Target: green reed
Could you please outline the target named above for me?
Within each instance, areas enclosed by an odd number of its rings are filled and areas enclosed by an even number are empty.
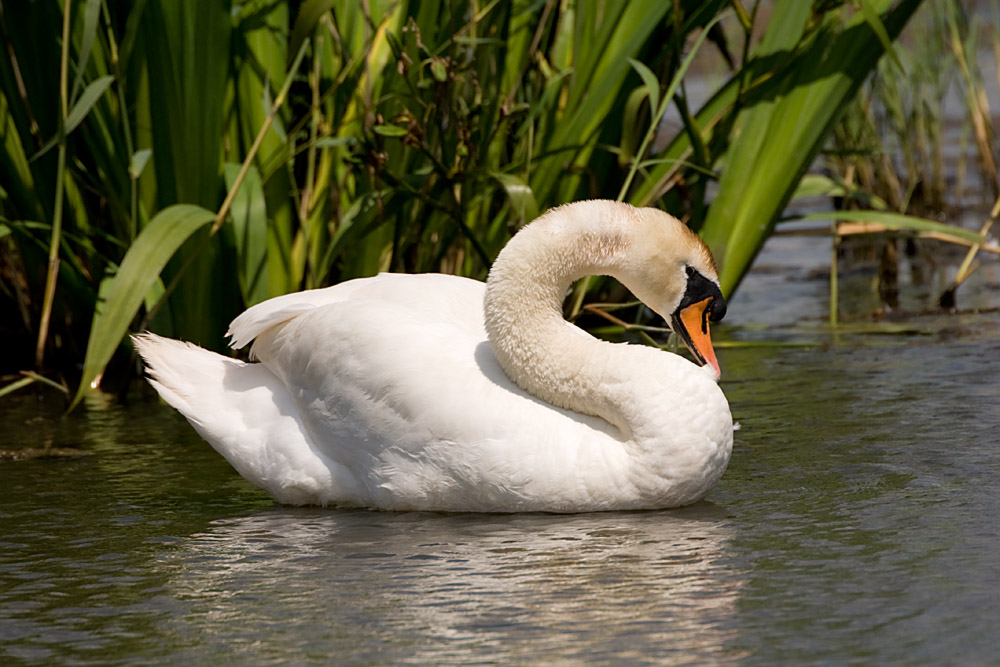
[[[35,364],[65,373],[82,363],[77,399],[100,380],[128,331],[143,327],[219,348],[227,322],[242,308],[272,296],[382,271],[443,271],[484,278],[490,262],[512,233],[546,208],[581,198],[604,197],[663,207],[700,229],[717,253],[727,294],[733,291],[841,112],[921,0],[806,3],[778,0],[770,17],[742,0],[637,0],[615,4],[599,0],[461,0],[445,3],[370,0],[363,2],[248,0],[146,0],[129,4],[89,0],[25,3],[0,0],[0,28],[8,48],[0,64],[0,256],[2,335],[13,342],[31,338],[46,355]],[[692,43],[703,34],[733,65],[706,104],[694,106],[679,75]],[[658,124],[663,101],[678,108],[685,128],[661,150],[650,149],[650,128]],[[584,300],[602,299],[614,287],[597,280]],[[73,79],[65,105],[60,108],[59,72]],[[6,371],[29,365],[12,351]],[[60,67],[59,47],[65,50],[69,67]]]

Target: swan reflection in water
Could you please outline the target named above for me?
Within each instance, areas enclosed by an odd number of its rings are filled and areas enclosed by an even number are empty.
[[[736,634],[734,616],[744,577],[728,556],[732,528],[721,508],[705,502],[690,508],[668,512],[608,513],[569,516],[388,513],[274,507],[249,516],[217,521],[205,532],[190,536],[162,556],[160,565],[170,576],[172,597],[185,601],[187,612],[175,619],[179,636],[200,637],[198,651],[211,644],[227,655],[333,658],[340,663],[374,660],[381,663],[459,661],[471,659],[511,662],[582,658],[655,659],[659,664],[696,659],[726,659],[735,655],[725,643]]]

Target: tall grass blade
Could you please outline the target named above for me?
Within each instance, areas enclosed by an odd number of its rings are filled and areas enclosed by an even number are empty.
[[[230,51],[234,20],[225,4],[195,0],[149,0],[143,14],[141,36],[148,76],[148,120],[151,135],[136,148],[152,148],[152,171],[147,165],[146,176],[155,181],[155,197],[148,205],[151,212],[181,202],[215,210],[224,191],[223,164],[223,144],[227,86],[230,80]],[[225,321],[237,313],[238,287],[227,271],[236,253],[223,237],[211,244],[193,243],[181,249],[175,261],[166,266],[164,280],[169,283],[181,272],[178,293],[184,297],[170,300],[169,307],[175,323],[174,335],[205,345],[218,345],[225,333]],[[198,255],[193,261],[190,252]]]
[[[491,175],[502,185],[509,200],[519,219],[524,223],[529,222],[538,216],[539,211],[537,202],[531,189],[522,179],[513,174],[492,172]]]
[[[301,6],[294,22],[289,42],[288,55],[296,54],[307,38],[312,35],[322,16],[338,5],[338,0],[306,0]]]
[[[46,143],[33,155],[32,160],[36,160],[45,154],[61,141],[65,141],[66,137],[84,120],[94,105],[105,92],[113,81],[114,77],[109,75],[100,77],[89,84],[74,104],[65,120],[64,126],[60,132]]]
[[[289,70],[289,58],[297,55],[305,40],[297,40],[296,51],[288,52],[289,26],[289,6],[281,0],[255,0],[242,6],[232,37],[235,69],[232,75],[235,90],[230,132],[238,149],[227,152],[225,159],[228,164],[238,162],[249,152],[262,125],[266,123],[271,110],[274,87],[280,88],[289,78],[294,80],[297,72]],[[266,266],[262,274],[266,282],[254,288],[254,301],[292,291],[300,286],[298,275],[290,269],[290,260],[283,248],[290,247],[296,229],[293,175],[290,170],[296,137],[288,135],[287,127],[295,118],[287,107],[275,116],[263,138],[253,162],[260,176],[262,195],[267,201],[267,222],[272,245],[266,256]],[[227,189],[232,190],[232,176],[227,166]],[[237,265],[246,268],[239,256],[240,252],[237,246]],[[240,270],[239,280],[243,281],[245,277]]]
[[[873,4],[873,0],[859,0],[860,6],[865,19],[881,43],[883,49],[899,72],[903,72],[904,68],[893,46],[891,38]]]
[[[811,164],[841,112],[882,54],[881,42],[859,11],[838,31],[833,23],[841,20],[835,13],[827,14],[825,25],[795,57],[795,67],[773,89],[738,114],[736,122],[736,137],[729,151],[728,163],[719,183],[719,193],[710,208],[701,233],[720,263],[720,282],[724,294],[731,295],[745,274],[806,169]],[[778,0],[768,32],[754,58],[760,63],[790,55],[801,37],[809,17],[809,4],[791,0]],[[871,0],[873,8],[887,14],[886,28],[890,35],[896,36],[921,0],[902,0],[889,12],[890,0]]]
[[[270,296],[268,287],[267,268],[268,224],[266,202],[260,176],[256,168],[251,167],[246,173],[244,181],[237,189],[230,211],[230,217],[233,227],[239,266],[237,273],[244,301],[248,306],[261,302]],[[241,166],[231,163],[225,165],[227,187],[232,191]]]
[[[179,204],[165,209],[155,216],[130,246],[120,267],[106,288],[104,304],[100,304],[92,322],[80,385],[70,405],[70,409],[76,406],[88,390],[98,387],[105,368],[127,332],[145,297],[156,281],[167,263],[184,243],[215,220],[216,213],[195,205]]]
[[[151,149],[143,149],[132,153],[129,164],[129,175],[131,179],[135,180],[139,179],[151,155]]]
[[[37,380],[33,377],[23,377],[0,388],[0,397],[4,396],[31,384]]]
[[[573,50],[567,47],[565,53],[573,58],[566,66],[572,68],[564,111],[542,147],[542,153],[550,153],[551,157],[540,160],[533,170],[531,182],[532,189],[541,201],[564,202],[576,197],[579,178],[566,178],[567,166],[584,164],[589,157],[601,126],[612,107],[629,70],[629,59],[636,57],[641,46],[670,10],[671,4],[654,0],[635,0],[627,3],[607,3],[601,13],[581,5],[575,14],[563,15],[574,20]],[[594,24],[593,17],[603,15],[600,24]]]
[[[973,262],[976,255],[983,247],[983,241],[972,244],[957,271],[952,283],[939,298],[939,304],[945,307],[954,307],[955,301],[955,295],[958,289],[976,268]],[[1000,196],[998,196],[988,218],[980,228],[980,234],[985,238],[994,223],[1000,216]]]
[[[676,93],[694,59],[712,28],[723,17],[719,14],[703,28],[680,66],[675,73],[660,102],[658,83],[651,71],[646,67],[636,61],[630,61],[642,78],[649,95],[650,105],[653,111],[650,126],[642,142],[636,152],[635,159],[620,190],[617,200],[624,201],[640,163],[653,139],[658,128],[660,120],[666,112],[668,105]]]
[[[76,99],[80,86],[82,85],[96,35],[100,16],[101,0],[86,0],[81,41],[78,54],[78,62],[76,66],[76,73],[69,99]]]
[[[35,352],[35,366],[41,370],[43,363],[59,268],[59,250],[61,242],[63,203],[63,193],[65,184],[66,142],[65,124],[68,112],[68,71],[71,4],[69,0],[64,0],[59,84],[58,151],[56,171],[55,201],[53,205],[52,228],[50,239],[44,296]]]
[[[34,381],[48,386],[59,391],[68,397],[69,391],[65,386],[54,381],[44,376],[32,371],[26,371],[22,370],[21,374]]]

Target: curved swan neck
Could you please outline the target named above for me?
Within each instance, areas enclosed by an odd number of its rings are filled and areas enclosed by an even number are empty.
[[[486,331],[495,356],[510,378],[527,392],[560,407],[601,417],[629,434],[630,428],[621,408],[627,397],[616,395],[622,384],[607,376],[614,371],[609,358],[615,351],[612,344],[594,339],[568,324],[562,317],[562,304],[567,290],[574,281],[586,275],[610,275],[621,279],[626,271],[630,249],[635,241],[637,221],[633,207],[609,202],[583,202],[554,209],[518,233],[499,255],[490,272],[484,301]]]

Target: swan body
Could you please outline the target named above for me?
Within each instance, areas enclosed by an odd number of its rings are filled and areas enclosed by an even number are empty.
[[[147,333],[134,337],[154,386],[239,473],[283,503],[366,507],[393,510],[573,512],[671,507],[696,502],[719,480],[729,460],[734,428],[727,401],[717,384],[718,366],[707,339],[708,320],[725,308],[710,255],[695,235],[665,212],[594,200],[555,208],[518,233],[496,260],[487,283],[452,276],[387,274],[271,299],[247,310],[230,324],[233,347],[251,345],[252,364]],[[600,341],[561,318],[561,302],[571,281],[588,274],[614,274],[648,305],[683,328],[703,330],[679,332],[705,366],[656,348]]]

